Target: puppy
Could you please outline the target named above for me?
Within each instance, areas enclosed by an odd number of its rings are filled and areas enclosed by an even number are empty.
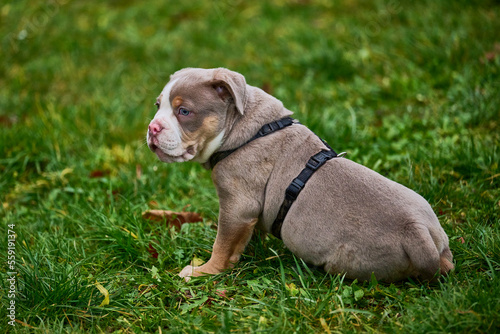
[[[208,274],[216,274],[233,267],[237,263],[255,228],[269,232],[284,200],[286,189],[302,170],[312,155],[330,148],[305,126],[295,122],[289,126],[260,138],[248,142],[264,125],[291,115],[281,102],[258,88],[246,84],[245,78],[240,74],[223,68],[209,69],[186,68],[173,74],[157,100],[158,111],[148,127],[147,144],[162,162],[197,161],[207,168],[213,168],[212,176],[220,201],[218,229],[210,260],[200,267],[186,266],[179,275],[186,278]],[[427,201],[413,191],[367,168],[345,158],[337,157],[329,160],[315,172],[307,182],[284,218],[280,235],[287,248],[308,263],[323,267],[327,272],[345,274],[348,279],[369,280],[373,273],[378,280],[390,282],[412,277],[430,280],[453,269],[452,258],[447,236]],[[216,152],[235,150],[212,166],[211,159]]]

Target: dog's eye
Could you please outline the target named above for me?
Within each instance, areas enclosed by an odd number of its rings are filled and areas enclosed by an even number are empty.
[[[154,105],[157,107],[158,110],[160,107],[160,102],[161,101],[157,100]]]
[[[186,116],[188,116],[190,113],[190,111],[184,108],[180,108],[179,111],[179,115]]]

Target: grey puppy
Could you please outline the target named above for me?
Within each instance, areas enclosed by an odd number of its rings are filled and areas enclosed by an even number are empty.
[[[164,162],[196,161],[210,169],[209,159],[215,152],[239,148],[214,166],[212,176],[220,201],[218,229],[210,261],[198,267],[186,266],[179,275],[186,278],[208,274],[216,274],[233,267],[239,259],[255,228],[269,232],[284,198],[286,188],[304,167],[311,156],[326,148],[324,143],[305,126],[297,123],[244,145],[264,125],[293,114],[280,101],[258,88],[246,84],[245,78],[240,74],[223,68],[209,69],[186,68],[173,74],[157,100],[158,111],[148,127],[147,140],[149,148]],[[344,273],[347,278],[368,280],[374,272],[378,280],[390,282],[412,277],[432,279],[453,269],[453,259],[447,236],[427,201],[415,192],[363,166],[344,158],[336,158],[330,160],[314,173],[290,209],[282,225],[281,236],[287,248],[308,263],[323,267],[329,273]]]

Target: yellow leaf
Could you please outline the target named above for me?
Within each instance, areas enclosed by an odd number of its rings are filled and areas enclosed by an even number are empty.
[[[66,211],[57,209],[55,209],[53,210],[57,213],[62,217],[66,217],[68,213]]]
[[[35,186],[38,188],[43,188],[41,187],[49,186],[49,182],[45,180],[41,179],[35,182]]]
[[[294,283],[289,283],[291,284],[286,284],[285,286],[288,291],[292,296],[296,296],[299,292],[299,290]]]
[[[331,332],[324,318],[320,318],[320,321],[321,325],[325,331],[326,333],[330,334]]]
[[[194,257],[191,262],[191,266],[193,266],[197,267],[201,266],[204,262],[202,259],[195,257]]]
[[[127,229],[123,227],[120,227],[120,228],[131,235],[134,239],[138,239],[137,235]]]
[[[66,168],[62,171],[61,172],[61,177],[63,177],[67,174],[69,174],[73,172],[73,168]]]
[[[110,303],[109,294],[108,290],[104,288],[101,284],[96,282],[96,284],[95,284],[98,289],[104,297],[104,299],[100,305],[99,306],[101,307],[109,304]]]

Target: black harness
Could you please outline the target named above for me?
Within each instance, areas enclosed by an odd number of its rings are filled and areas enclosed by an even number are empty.
[[[209,159],[210,168],[213,169],[217,163],[225,158],[241,147],[249,143],[254,140],[265,136],[269,134],[282,129],[296,123],[294,119],[290,117],[285,117],[285,118],[266,124],[250,139],[239,147],[229,150],[214,153]]]
[[[286,190],[284,200],[273,223],[271,230],[273,235],[281,240],[281,229],[285,218],[290,208],[304,187],[306,183],[316,170],[317,170],[330,159],[344,156],[345,152],[337,154],[325,141],[321,139],[328,149],[326,150],[322,150],[309,159],[305,167],[291,183]],[[256,139],[263,137],[269,134],[282,129],[298,122],[289,116],[284,118],[264,125],[252,138],[242,145],[234,149],[214,153],[209,159],[210,168],[214,168],[216,164],[241,147]]]

